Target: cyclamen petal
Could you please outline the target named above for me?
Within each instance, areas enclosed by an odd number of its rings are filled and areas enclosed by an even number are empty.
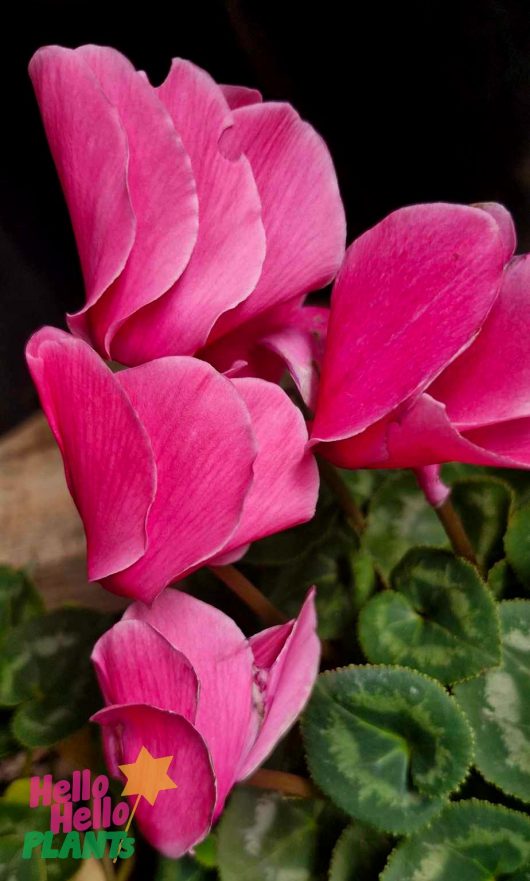
[[[218,353],[213,345],[237,328],[237,351],[228,368],[241,359],[253,364],[252,349],[259,343],[253,323],[258,319],[267,328],[267,312],[296,301],[333,278],[344,254],[346,220],[331,159],[322,138],[288,105],[261,101],[258,91],[239,86],[218,86],[206,72],[188,61],[176,58],[165,82],[157,89],[120,54],[109,47],[83,46],[74,50],[50,46],[36,52],[29,69],[50,145],[71,214],[86,285],[86,304],[68,319],[71,331],[89,341],[102,355],[132,367],[162,356],[197,354],[218,366]],[[298,373],[304,343],[286,341],[292,355],[284,359],[288,367],[295,361],[295,380],[305,387],[314,381]]]
[[[231,619],[217,609],[179,591],[167,590],[149,607],[137,602],[126,611],[124,619],[100,639],[94,651],[93,658],[108,706],[92,718],[101,725],[107,764],[112,775],[120,776],[118,765],[135,760],[142,745],[156,757],[175,755],[169,773],[179,789],[159,794],[155,810],[137,811],[139,827],[150,842],[168,856],[176,858],[203,838],[220,812],[232,785],[258,765],[292,724],[308,698],[317,675],[320,649],[312,588],[297,619],[247,639]],[[180,713],[189,700],[191,683],[184,664],[195,670],[199,684],[197,710],[194,725]],[[163,670],[163,691],[155,685],[152,674],[144,668],[152,665]],[[130,702],[109,703],[125,694],[121,687],[134,678]],[[193,781],[196,792],[187,800],[177,795],[182,787],[187,798]],[[126,672],[118,669],[126,655]],[[117,692],[112,682],[117,675],[119,683]],[[256,703],[257,688],[262,690],[261,699]]]

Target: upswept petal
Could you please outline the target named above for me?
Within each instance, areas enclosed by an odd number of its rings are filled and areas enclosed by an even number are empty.
[[[477,208],[439,203],[412,206],[396,211],[351,244],[333,291],[331,313],[315,420],[312,431],[312,442],[340,440],[359,433],[410,397],[423,391],[451,360],[471,343],[487,316],[499,292],[503,272],[505,248],[497,223],[489,213]]]
[[[56,46],[49,46],[38,50],[30,61],[29,71],[41,112],[46,133],[67,203],[77,243],[86,289],[87,308],[93,305],[117,278],[124,268],[135,239],[136,222],[130,201],[127,182],[128,144],[118,111],[108,100],[88,64],[76,51]]]
[[[250,490],[245,500],[240,524],[223,549],[223,555],[260,538],[311,519],[315,510],[319,483],[318,470],[312,453],[307,450],[307,430],[301,413],[281,388],[263,380],[251,378],[236,378],[231,380],[244,401],[251,415],[253,429],[257,442],[257,455],[254,463],[253,480]]]
[[[515,225],[512,217],[510,213],[502,204],[494,202],[485,202],[481,203],[475,203],[472,207],[480,208],[490,214],[497,223],[504,247],[504,262],[507,263],[513,255],[517,244]]]
[[[216,372],[210,365],[193,358],[172,357],[157,360],[116,374],[116,380],[123,388],[150,439],[157,468],[157,493],[147,520],[147,546],[145,554],[132,566],[105,580],[104,586],[115,592],[150,602],[168,584],[199,566],[205,559],[222,550],[237,527],[252,478],[252,469],[256,451],[254,436],[247,408],[231,381]]]
[[[178,713],[192,723],[195,721],[199,689],[197,676],[189,660],[169,642],[162,634],[147,623],[140,620],[122,620],[117,623],[98,640],[92,652],[91,659],[95,667],[99,684],[107,705],[146,703],[154,707]]]
[[[253,674],[253,657],[248,641],[232,619],[219,610],[182,592],[170,589],[158,596],[150,607],[136,602],[125,611],[124,620],[144,620],[161,633],[171,644],[188,658],[196,672],[200,685],[200,693],[195,725],[208,745],[212,758],[217,784],[217,798],[215,816],[219,815],[227,795],[235,781],[237,769],[241,758],[255,738],[258,720],[252,704]]]
[[[127,182],[130,201],[136,218],[136,233],[133,247],[123,271],[113,286],[94,308],[90,316],[86,316],[86,308],[70,319],[70,327],[74,331],[87,320],[100,351],[108,356],[113,351],[112,339],[119,326],[137,310],[163,295],[179,277],[188,263],[197,239],[198,227],[198,198],[190,160],[174,127],[170,116],[145,76],[139,73],[123,55],[111,48],[88,45],[75,50],[75,54],[89,67],[106,99],[118,112],[128,145]],[[90,180],[90,187],[106,189],[108,180]],[[87,151],[87,145],[81,145],[81,162]],[[66,112],[72,112],[68,103]]]
[[[315,588],[311,588],[296,621],[272,629],[272,634],[267,630],[252,637],[250,641],[258,668],[258,684],[261,674],[264,703],[264,715],[262,725],[255,742],[239,768],[238,779],[244,779],[263,762],[279,740],[293,724],[307,702],[318,673],[320,657],[320,641],[316,632]]]
[[[233,85],[221,85],[220,87],[228,104],[231,109],[236,109],[250,104],[261,103],[262,99],[261,93],[256,89],[243,86]]]
[[[84,524],[87,539],[88,571],[90,580],[100,580],[135,563],[144,553],[146,545],[146,519],[156,491],[156,472],[151,444],[144,429],[116,377],[86,343],[54,328],[44,328],[32,336],[26,348],[27,361],[43,407],[62,454],[67,482]]]
[[[530,416],[530,254],[513,259],[506,269],[500,294],[478,337],[469,348],[446,369],[428,390],[431,395],[445,404],[448,416],[461,430]]]
[[[220,140],[224,131],[233,124],[233,117],[222,91],[206,72],[186,60],[178,59],[173,62],[168,78],[156,92],[167,109],[191,159],[199,200],[200,222],[197,243],[188,267],[176,284],[159,300],[140,312],[129,321],[115,341],[113,352],[115,358],[129,364],[169,354],[192,354],[204,344],[213,325],[219,315],[235,306],[248,296],[258,281],[265,256],[265,235],[261,215],[261,201],[249,161],[243,154],[229,159],[220,148]]]
[[[220,318],[212,332],[210,343],[272,306],[324,286],[335,276],[343,257],[345,242],[345,218],[333,164],[325,143],[310,125],[302,120],[290,105],[271,102],[240,107],[234,111],[235,128],[226,132],[223,141],[225,149],[237,155],[241,150],[250,160],[261,199],[267,246],[266,257],[260,279],[251,295],[235,309]]]
[[[136,761],[141,748],[145,747],[155,758],[173,755],[173,759],[168,769],[168,775],[177,784],[177,788],[159,792],[154,807],[141,798],[135,815],[144,836],[150,844],[166,856],[175,859],[181,856],[206,836],[211,826],[216,794],[215,780],[207,747],[198,731],[183,716],[146,705],[132,704],[105,708],[92,717],[93,721],[109,729],[114,740],[117,764],[128,764]],[[136,799],[133,795],[130,799],[131,808]]]

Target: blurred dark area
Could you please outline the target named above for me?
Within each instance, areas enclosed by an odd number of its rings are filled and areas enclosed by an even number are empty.
[[[169,4],[153,1],[141,4],[95,0],[19,2],[4,7],[1,62],[3,89],[0,225],[0,279],[2,303],[0,325],[0,432],[16,424],[37,405],[23,359],[23,346],[30,332],[45,323],[64,325],[64,312],[78,308],[84,297],[72,232],[26,70],[31,55],[41,44],[56,43],[72,47],[89,41],[116,46],[157,83],[165,77],[172,56],[184,56],[205,67],[219,81],[257,86],[268,99],[289,100],[324,135],[334,158],[349,221],[349,240],[397,206],[422,201],[442,200],[462,202],[501,200],[513,212],[519,229],[519,250],[530,249],[530,5],[527,0],[468,0],[461,2],[348,3],[329,0],[316,4],[275,0],[191,0]]]

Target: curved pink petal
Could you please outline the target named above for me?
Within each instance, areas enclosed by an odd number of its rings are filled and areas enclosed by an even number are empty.
[[[326,285],[335,275],[343,258],[345,242],[345,217],[333,164],[325,143],[310,125],[302,120],[289,104],[267,102],[241,107],[234,111],[235,128],[225,134],[223,142],[227,151],[243,151],[250,161],[261,199],[267,243],[266,257],[260,279],[251,295],[235,309],[220,318],[211,335],[212,342],[272,306]]]
[[[316,404],[320,374],[329,317],[329,308],[306,306],[298,308],[297,313],[290,324],[263,337],[259,342],[259,346],[269,351],[284,363],[295,383],[305,404],[312,410]],[[261,376],[263,373],[253,374]]]
[[[207,744],[211,754],[217,782],[217,798],[215,816],[219,815],[227,795],[234,783],[241,758],[255,738],[257,719],[252,702],[253,678],[253,657],[248,641],[233,620],[219,610],[182,592],[170,589],[161,594],[150,607],[136,603],[126,610],[124,618],[143,620],[158,630],[166,639],[189,659],[197,674],[200,686],[199,701],[195,725]]]
[[[321,454],[340,467],[353,468],[367,467],[386,468],[414,468],[446,462],[456,461],[479,465],[506,467],[516,467],[521,464],[490,444],[482,444],[476,432],[461,432],[449,421],[444,404],[424,393],[413,402],[398,409],[362,433],[346,440],[322,444],[319,448]]]
[[[530,468],[530,417],[525,417],[466,431],[462,434],[467,440],[490,451],[498,457],[498,465],[514,468]]]
[[[170,116],[145,76],[136,71],[129,61],[115,49],[88,45],[75,50],[75,54],[90,68],[108,102],[117,109],[128,143],[127,183],[130,200],[136,219],[136,233],[133,247],[124,270],[113,286],[91,311],[90,317],[86,317],[86,308],[69,320],[73,330],[88,320],[92,334],[100,348],[108,355],[112,350],[112,339],[119,326],[138,309],[160,297],[179,277],[188,263],[197,239],[198,225],[198,199],[190,160],[172,123]],[[91,180],[91,187],[106,186],[107,181]]]
[[[511,214],[502,204],[494,202],[486,202],[482,203],[477,203],[473,206],[482,209],[491,215],[494,219],[498,226],[504,246],[504,262],[507,263],[514,253],[517,241],[515,226]]]
[[[158,631],[145,622],[138,620],[122,620],[117,623],[102,636],[95,645],[91,656],[97,675],[99,684],[107,705],[143,703],[162,709],[178,713],[193,724],[196,714],[199,686],[197,676],[189,660],[179,651]]]
[[[239,769],[238,779],[244,779],[261,764],[292,725],[305,706],[318,675],[320,656],[320,641],[316,633],[315,588],[311,588],[296,621],[260,633],[250,639],[258,669],[257,679],[263,690],[264,714],[262,725],[256,740]]]
[[[149,602],[168,584],[199,566],[205,559],[222,550],[237,527],[252,478],[253,463],[256,453],[254,436],[247,408],[231,381],[219,374],[207,363],[192,358],[174,357],[161,359],[116,374],[116,379],[127,395],[151,442],[157,469],[157,493],[147,520],[147,546],[145,554],[130,567],[112,576],[105,583],[111,590]]]
[[[143,555],[146,544],[146,519],[155,494],[156,471],[150,442],[117,378],[87,344],[60,330],[45,327],[31,337],[26,350],[26,358],[44,410],[62,453],[68,485],[84,524],[87,539],[88,571],[90,580],[99,580],[134,563]]]
[[[127,181],[128,144],[118,111],[107,99],[89,65],[76,51],[55,46],[38,49],[30,62],[29,71],[41,112],[46,133],[64,192],[76,238],[86,288],[87,308],[95,303],[122,272],[134,242],[136,231],[136,222],[129,196]]]
[[[114,740],[116,753],[115,760],[117,764],[129,764],[135,762],[142,747],[146,747],[154,758],[174,756],[167,772],[178,788],[160,791],[152,807],[145,798],[141,798],[135,814],[135,819],[143,835],[149,843],[167,857],[177,859],[206,836],[211,826],[215,797],[215,780],[207,747],[198,731],[182,716],[146,705],[132,704],[124,706],[112,706],[98,712],[91,720],[109,729]],[[129,800],[132,807],[136,799],[133,795]],[[116,767],[113,761],[111,771]]]
[[[228,104],[231,109],[236,109],[250,104],[261,103],[262,99],[261,93],[256,89],[235,85],[221,85],[220,87]]]
[[[245,500],[240,524],[223,549],[223,555],[250,542],[311,519],[315,511],[319,482],[318,470],[313,455],[307,448],[307,430],[301,413],[281,388],[263,380],[250,378],[236,378],[231,381],[247,405],[251,416],[253,429],[257,440],[257,455],[254,465],[254,478],[248,495]]]
[[[168,354],[192,354],[205,343],[211,328],[219,315],[235,306],[249,295],[258,280],[265,255],[265,234],[261,217],[261,202],[249,162],[243,154],[231,159],[223,154],[219,144],[223,132],[233,124],[232,114],[220,88],[207,73],[189,62],[177,58],[173,63],[167,79],[157,91],[160,99],[167,109],[190,157],[198,191],[200,223],[197,243],[188,267],[176,284],[160,299],[133,317],[115,340],[112,356],[125,363],[134,363]]]
[[[443,368],[472,342],[496,299],[502,279],[504,248],[497,224],[490,214],[480,209],[442,203],[412,206],[396,211],[351,244],[333,291],[331,313],[315,420],[312,431],[313,442],[340,440],[359,433],[411,396],[424,390]]]
[[[482,426],[498,422],[530,416],[530,255],[514,258],[506,269],[500,294],[478,337],[469,348],[442,373],[429,390],[432,395],[445,403],[449,418],[462,429]]]

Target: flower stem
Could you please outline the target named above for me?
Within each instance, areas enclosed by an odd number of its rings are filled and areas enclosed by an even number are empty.
[[[211,571],[228,587],[268,626],[286,623],[287,619],[285,615],[276,608],[241,572],[231,565],[210,567]]]
[[[466,559],[478,568],[476,556],[468,536],[465,530],[461,520],[449,497],[442,504],[434,508],[437,515],[451,543],[452,548],[457,555]]]
[[[103,872],[106,881],[116,881],[116,877],[114,873],[113,867],[109,856],[106,852],[101,859],[100,862]]]
[[[466,559],[478,568],[476,556],[460,517],[453,505],[450,498],[451,490],[441,479],[439,465],[419,467],[414,470],[418,483],[430,505],[436,513],[449,539],[454,552],[458,555]]]
[[[125,860],[123,860],[121,865],[117,873],[116,877],[116,881],[127,881],[131,875],[133,871],[135,864],[135,856],[133,855]]]
[[[296,796],[304,798],[315,798],[322,797],[319,791],[309,780],[300,776],[290,773],[262,768],[254,773],[251,777],[244,781],[245,784],[261,788],[274,790],[290,796]]]
[[[355,533],[359,535],[364,529],[366,525],[365,519],[361,511],[352,496],[346,484],[335,467],[330,463],[323,459],[319,459],[319,468],[322,479],[325,481],[334,494],[340,506],[343,511],[350,526]]]

